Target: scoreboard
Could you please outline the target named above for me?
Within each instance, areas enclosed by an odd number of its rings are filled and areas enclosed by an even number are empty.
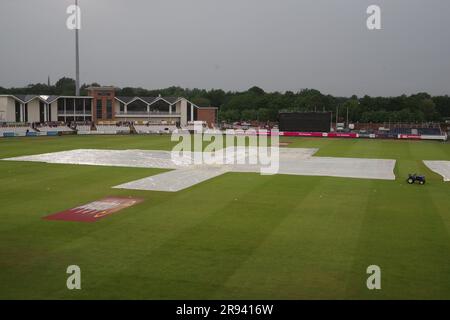
[[[279,127],[280,131],[284,131],[315,132],[329,132],[331,127],[331,112],[287,112],[285,113],[279,113]]]

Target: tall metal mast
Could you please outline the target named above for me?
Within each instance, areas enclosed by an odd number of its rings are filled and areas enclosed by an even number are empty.
[[[76,21],[77,25],[75,29],[75,44],[76,54],[75,52],[76,58],[76,96],[80,96],[80,83],[79,64],[79,30],[80,26],[78,23],[80,18],[78,15],[79,11],[78,10],[78,0],[75,0],[75,4],[77,8],[76,13]]]

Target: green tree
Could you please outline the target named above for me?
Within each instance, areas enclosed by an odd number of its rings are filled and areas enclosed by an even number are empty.
[[[241,119],[240,111],[235,109],[230,109],[232,110],[220,110],[219,113],[219,119],[220,121],[233,122],[240,121]]]
[[[274,120],[273,119],[273,113],[270,109],[264,108],[262,108],[257,110],[257,114],[258,120],[263,122],[268,121]]]
[[[252,121],[257,120],[258,116],[258,114],[256,110],[250,109],[246,109],[241,112],[241,116],[242,120],[248,121]]]
[[[436,120],[439,118],[436,111],[436,107],[435,104],[431,98],[425,98],[427,99],[423,99],[420,103],[420,112],[421,110],[423,114],[426,121],[431,121]]]
[[[223,90],[219,89],[220,90],[213,89],[206,93],[206,98],[208,98],[209,99],[212,106],[219,107],[225,103],[226,98],[226,94]]]
[[[119,96],[130,97],[136,96],[134,88],[128,87],[124,87],[126,88],[122,88],[119,92],[115,93]]]
[[[255,86],[251,87],[248,91],[248,93],[252,93],[256,95],[260,95],[260,96],[265,94],[265,92],[262,88]]]
[[[56,82],[55,86],[56,90],[59,95],[66,95],[70,96],[71,95],[75,95],[75,80],[70,78],[64,77],[63,77]]]
[[[211,106],[211,103],[209,99],[207,98],[198,96],[191,99],[192,103],[193,103],[198,106],[203,107],[207,107]]]
[[[238,121],[242,118],[251,119],[257,118],[262,121],[276,121],[280,111],[335,111],[339,105],[341,120],[345,119],[346,109],[348,108],[350,121],[375,122],[393,121],[398,122],[419,121],[436,121],[450,118],[450,97],[446,95],[434,97],[422,92],[408,96],[404,95],[396,97],[374,97],[366,96],[359,98],[354,95],[350,98],[325,95],[314,89],[302,89],[298,92],[288,91],[284,93],[276,92],[266,92],[259,87],[255,86],[245,91],[239,92],[226,92],[220,89],[205,90],[197,88],[190,89],[173,86],[167,88],[147,90],[143,88],[127,87],[117,90],[116,95],[121,96],[161,96],[185,97],[200,106],[214,106],[219,107],[221,117],[230,121]],[[54,86],[41,83],[31,84],[25,87],[17,88],[0,88],[0,94],[37,94],[60,95],[73,95],[75,91],[75,80],[65,77],[58,80]],[[100,86],[99,84],[94,83],[90,85],[84,84],[81,88],[81,94],[86,95],[88,86]]]
[[[349,118],[349,122],[350,121],[354,122],[357,121],[361,118],[361,112],[360,108],[359,101],[355,99],[350,99],[345,102],[340,109],[340,112],[344,112],[346,113],[348,109]]]

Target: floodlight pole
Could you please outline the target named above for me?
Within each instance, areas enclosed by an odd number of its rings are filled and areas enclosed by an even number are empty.
[[[336,132],[337,130],[338,117],[339,113],[339,105],[337,105],[336,110]]]
[[[79,29],[80,25],[78,24],[79,20],[78,11],[78,0],[75,0],[76,10],[76,21],[75,36],[76,64],[76,96],[80,96],[80,84],[79,65]]]
[[[347,129],[349,126],[349,109],[347,106]]]

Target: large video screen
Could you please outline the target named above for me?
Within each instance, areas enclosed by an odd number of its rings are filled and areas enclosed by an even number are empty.
[[[331,112],[323,112],[319,113],[315,112],[307,112],[303,113],[297,112],[292,113],[279,113],[279,127],[280,131],[289,131],[312,132],[329,132],[331,124]]]

